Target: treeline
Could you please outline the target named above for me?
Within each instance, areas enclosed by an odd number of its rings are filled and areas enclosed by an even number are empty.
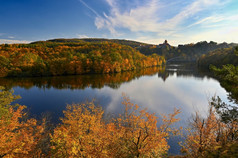
[[[178,47],[171,46],[167,43],[161,44],[157,46],[149,46],[149,45],[136,48],[142,53],[148,55],[155,53],[159,55],[161,55],[165,56],[166,60],[169,59],[177,57],[181,57],[177,60],[185,61],[183,60],[194,61],[196,60],[201,56],[217,49],[224,48],[229,48],[234,46],[237,44],[230,43],[232,44],[223,43],[219,44],[215,42],[211,41],[209,43],[205,41],[204,41],[193,44],[194,43],[182,45],[178,45]]]
[[[169,44],[167,40],[162,44],[156,45],[139,42],[135,41],[118,39],[114,39],[92,38],[86,38],[76,39],[78,38],[70,39],[65,39],[61,38],[63,39],[53,39],[46,41],[41,41],[33,42],[32,44],[53,43],[57,44],[58,43],[72,44],[73,45],[81,43],[81,44],[90,43],[98,44],[105,43],[115,43],[132,47],[141,53],[147,56],[154,54],[161,55],[159,56],[164,56],[166,60],[169,59],[176,57],[180,57],[181,62],[182,61],[186,60],[192,61],[196,60],[201,56],[217,49],[228,48],[236,46],[238,44],[232,43],[229,44],[224,42],[222,43],[218,43],[211,41],[210,42],[204,41],[199,42],[195,43],[180,45],[177,46],[179,47],[172,46]]]
[[[220,82],[221,86],[225,88],[227,92],[229,92],[228,96],[229,96],[230,101],[234,102],[234,103],[238,104],[238,65],[226,64],[228,65],[223,65],[222,68],[218,68],[215,66],[211,65],[210,68],[215,75],[215,76]]]
[[[209,67],[211,64],[220,68],[224,65],[230,64],[234,65],[238,65],[238,55],[237,57],[238,51],[238,47],[233,47],[229,48],[217,49],[207,54],[200,57],[198,61],[198,66],[201,68],[205,69],[209,69]]]
[[[198,60],[198,64],[201,69],[209,70],[213,72],[215,76],[220,82],[221,86],[225,88],[229,93],[229,99],[234,102],[238,104],[238,89],[237,91],[238,83],[238,47],[232,47],[234,48],[219,49],[209,53],[209,54],[203,56]]]
[[[71,75],[91,73],[112,73],[126,71],[155,66],[160,66],[165,63],[165,59],[162,57],[155,54],[150,56],[146,56],[142,54],[134,49],[132,47],[113,43],[68,43],[52,42],[49,41],[45,42],[40,42],[28,44],[14,44],[10,45],[6,44],[0,45],[0,77],[13,76],[48,76]]]
[[[201,56],[205,54],[207,54],[211,51],[213,51],[217,49],[224,48],[229,48],[234,46],[235,44],[232,43],[230,44],[223,42],[225,43],[217,43],[212,41],[208,42],[206,41],[202,41],[194,44],[178,45],[176,52],[174,52],[174,55],[176,55],[176,54],[185,58],[185,59],[196,60]]]
[[[120,39],[113,39],[97,38],[86,38],[76,39],[78,38],[70,39],[66,39],[62,38],[60,39],[55,39],[47,40],[51,42],[68,43],[88,43],[86,42],[95,43],[105,43],[105,42],[121,44],[121,45],[125,45],[129,46],[133,48],[136,48],[142,45],[144,46],[149,45],[151,44],[148,44],[140,42],[128,40]],[[37,43],[36,41],[35,43]]]

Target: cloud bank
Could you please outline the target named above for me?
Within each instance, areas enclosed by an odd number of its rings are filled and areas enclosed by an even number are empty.
[[[4,39],[0,39],[0,44],[15,44],[19,43],[17,44],[22,43],[29,43],[32,41],[22,40],[16,40]]]
[[[96,15],[94,23],[97,29],[109,30],[113,37],[120,37],[125,36],[124,31],[127,30],[137,35],[136,40],[144,40],[145,42],[149,41],[153,43],[153,40],[158,43],[158,39],[163,39],[167,38],[175,44],[177,44],[181,39],[181,42],[191,42],[203,40],[216,40],[216,33],[211,33],[209,29],[213,29],[212,32],[218,32],[227,29],[232,30],[236,27],[238,27],[237,21],[231,29],[229,24],[235,21],[232,21],[238,17],[231,14],[216,13],[216,9],[220,9],[224,7],[232,1],[230,0],[195,0],[187,2],[180,0],[176,3],[172,1],[153,0],[149,1],[134,0],[132,6],[128,8],[123,7],[125,2],[117,0],[105,0],[109,7],[108,13],[103,12],[100,16],[96,11]],[[149,33],[153,33],[153,37],[145,35]],[[206,35],[201,38],[200,34]],[[230,38],[226,37],[224,38],[227,39],[231,40]],[[238,40],[236,37],[234,40]],[[186,40],[184,39],[186,36]]]

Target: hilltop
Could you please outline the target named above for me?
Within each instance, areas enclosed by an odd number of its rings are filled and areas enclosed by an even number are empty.
[[[70,39],[60,38],[58,39],[52,39],[44,41],[40,41],[32,42],[31,44],[48,43],[58,43],[71,44],[75,44],[96,43],[115,43],[123,45],[126,45],[135,48],[142,46],[152,46],[152,44],[149,44],[135,41],[122,39],[114,39],[98,38],[74,38]]]
[[[64,44],[70,46],[75,45],[79,45],[88,43],[95,44],[110,43],[114,43],[129,46],[135,49],[141,53],[147,56],[150,55],[155,54],[166,57],[165,58],[165,59],[169,59],[173,58],[178,57],[183,60],[195,61],[196,60],[203,55],[208,53],[217,49],[230,48],[238,45],[238,44],[234,43],[230,43],[230,44],[225,42],[221,43],[217,43],[212,41],[209,42],[205,41],[198,42],[194,44],[194,43],[187,44],[175,46],[169,45],[169,41],[165,40],[164,43],[160,44],[157,45],[153,44],[144,43],[136,41],[121,39],[116,39],[94,38],[82,38],[80,39],[76,38],[68,39],[60,38],[58,39],[52,39],[45,41],[39,41],[31,43],[32,44],[54,45]]]

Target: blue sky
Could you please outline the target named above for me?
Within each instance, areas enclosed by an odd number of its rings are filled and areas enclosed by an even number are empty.
[[[0,0],[0,43],[18,43],[57,38],[83,38],[87,37],[94,38],[111,38],[135,40],[148,43],[157,44],[161,43],[166,39],[173,45],[189,43],[195,43],[201,41],[231,42],[238,42],[238,0]]]

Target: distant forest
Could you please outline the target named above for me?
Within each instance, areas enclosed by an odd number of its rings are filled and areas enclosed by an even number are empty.
[[[222,87],[224,87],[229,94],[229,99],[237,104],[238,104],[238,47],[232,47],[234,48],[230,48],[218,49],[207,54],[202,56],[198,61],[198,65],[200,69],[204,69],[206,70],[210,69],[214,73],[215,77],[219,80]]]
[[[238,44],[232,43],[231,44],[223,43],[219,44],[213,41],[209,42],[204,41],[193,44],[180,45],[176,47],[170,45],[166,39],[163,44],[155,45],[127,40],[112,39],[90,38],[83,39],[54,39],[46,41],[38,41],[27,44],[4,44],[0,45],[0,77],[15,76],[49,76],[72,75],[94,73],[111,73],[120,72],[139,69],[149,67],[165,65],[166,60],[176,59],[178,61],[196,61],[201,57],[200,63],[204,66],[208,67],[210,62],[209,55],[213,58],[212,53],[218,51],[224,52],[231,51]],[[220,52],[220,56],[224,56],[224,54]]]
[[[238,57],[237,55],[238,51],[238,47],[231,47],[229,48],[217,49],[213,51],[212,51],[205,55],[205,54],[200,57],[198,61],[199,66],[203,68],[208,69],[210,65],[210,64],[214,65],[218,67],[222,67],[222,65],[230,64],[237,65],[238,65]]]
[[[100,42],[102,43],[94,42],[77,42],[55,41],[51,40],[53,41],[37,42],[26,44],[6,44],[0,45],[0,77],[13,76],[49,76],[70,75],[90,73],[112,73],[125,71],[138,69],[155,66],[159,66],[164,65],[165,61],[164,57],[154,54],[149,56],[145,56],[135,49],[129,46],[108,42]]]
[[[126,45],[136,49],[137,50],[141,53],[148,56],[149,55],[156,54],[162,56],[164,56],[166,60],[171,58],[180,57],[180,60],[193,61],[197,60],[201,56],[217,49],[228,48],[230,48],[238,45],[238,44],[234,43],[229,44],[225,42],[221,43],[220,44],[212,41],[208,42],[207,41],[203,41],[196,43],[192,43],[183,45],[173,46],[169,44],[169,41],[165,40],[165,42],[161,44],[156,45],[139,42],[135,41],[119,39],[113,39],[93,38],[84,38],[80,39],[56,39],[48,40],[48,42],[67,43],[89,43],[87,42],[94,43],[104,43],[106,42],[111,43],[115,43],[123,45]],[[36,43],[40,43],[45,41],[39,41],[37,42],[33,42]]]

